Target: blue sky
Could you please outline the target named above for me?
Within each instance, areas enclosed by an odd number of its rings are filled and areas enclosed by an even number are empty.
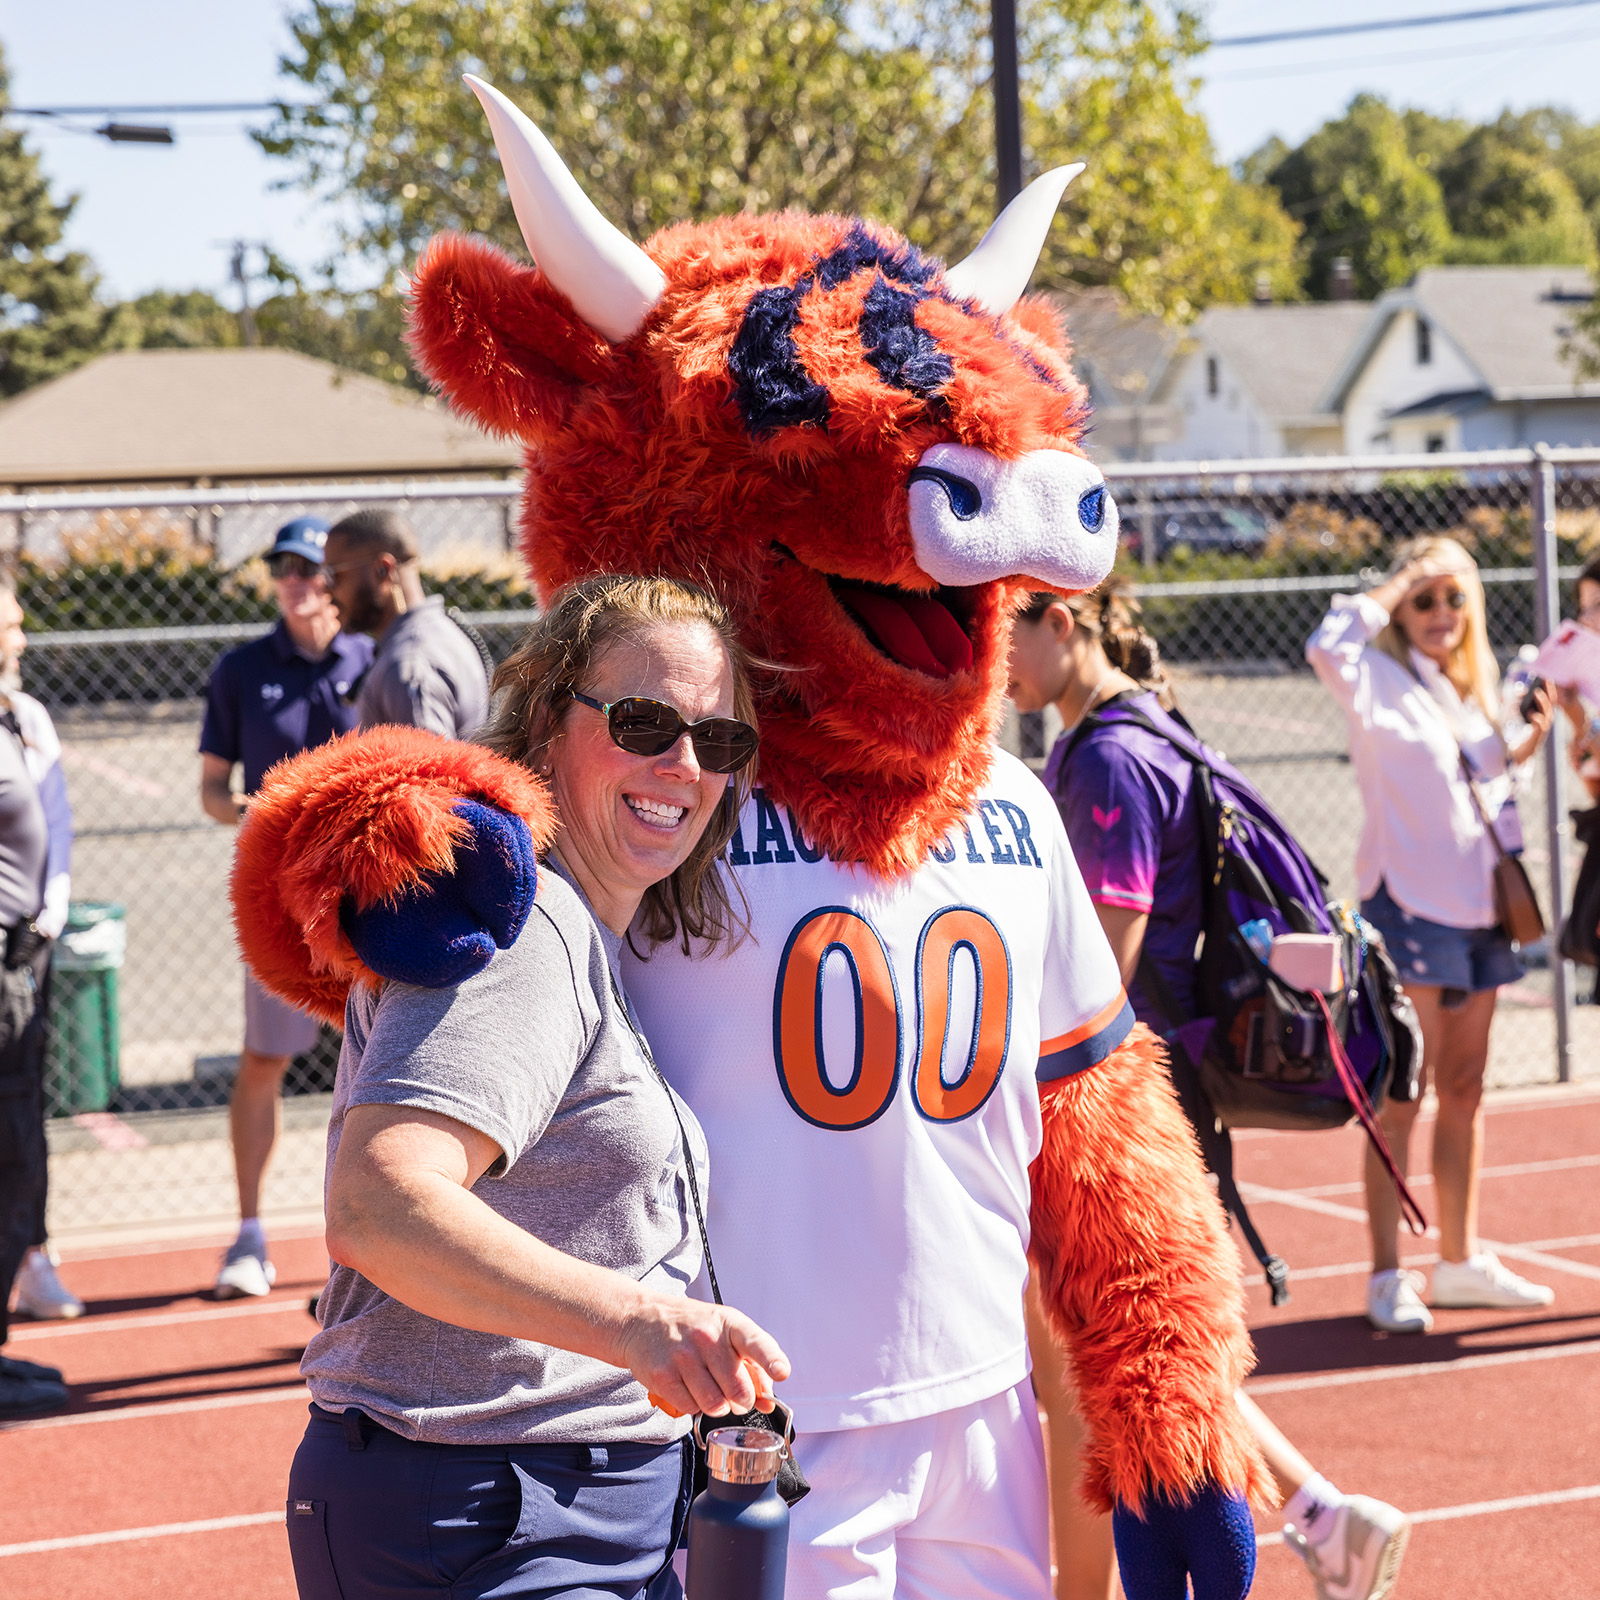
[[[1204,59],[1202,102],[1220,152],[1232,160],[1276,133],[1295,143],[1361,90],[1377,91],[1395,102],[1477,119],[1536,104],[1562,103],[1591,120],[1600,119],[1600,10],[1600,4],[1561,12],[1309,43],[1218,51]],[[287,259],[308,270],[336,249],[328,209],[302,193],[273,188],[287,174],[242,134],[241,118],[183,119],[175,148],[114,144],[31,120],[29,134],[57,188],[82,195],[69,238],[93,256],[111,293],[127,296],[151,287],[205,287],[228,295],[226,240],[266,240]],[[288,43],[283,0],[93,0],[0,0],[0,37],[8,56],[15,105],[256,100],[281,92],[275,62]],[[1405,14],[1468,9],[1461,0],[1215,0],[1209,9],[1212,34],[1223,36]]]

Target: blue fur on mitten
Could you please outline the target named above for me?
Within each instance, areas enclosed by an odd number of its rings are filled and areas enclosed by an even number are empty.
[[[469,821],[470,838],[456,845],[454,870],[359,913],[346,901],[340,923],[360,959],[379,976],[429,988],[452,987],[486,967],[497,948],[508,948],[519,935],[534,902],[538,869],[530,828],[520,816],[470,800],[459,800],[451,810]]]
[[[1128,1600],[1186,1600],[1186,1576],[1192,1578],[1194,1600],[1243,1600],[1250,1590],[1255,1568],[1256,1534],[1248,1505],[1242,1496],[1211,1485],[1197,1492],[1189,1501],[1178,1503],[1158,1494],[1148,1495],[1143,1518],[1120,1502],[1113,1511],[1113,1529],[1121,1580]]]

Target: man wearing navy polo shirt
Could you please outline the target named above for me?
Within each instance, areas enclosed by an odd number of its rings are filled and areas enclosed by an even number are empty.
[[[345,701],[372,661],[373,644],[360,635],[342,633],[323,578],[327,522],[303,516],[280,527],[267,557],[281,618],[271,634],[223,655],[213,669],[200,741],[202,807],[215,820],[235,826],[271,765],[359,726],[358,709]],[[281,1123],[281,1084],[290,1059],[316,1044],[317,1022],[270,995],[245,971],[245,1035],[230,1106],[230,1126],[241,1214],[240,1234],[225,1256],[215,1284],[218,1298],[268,1294],[274,1277],[259,1217],[260,1187]],[[243,793],[231,789],[234,764],[243,766]]]

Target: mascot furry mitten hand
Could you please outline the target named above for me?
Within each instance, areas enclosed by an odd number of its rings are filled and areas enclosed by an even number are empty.
[[[352,901],[342,907],[341,924],[359,958],[380,976],[432,989],[456,985],[487,966],[496,949],[509,948],[518,936],[533,905],[537,883],[537,864],[530,827],[520,816],[470,800],[456,801],[451,813],[465,820],[472,832],[456,846],[454,868],[358,911]]]
[[[380,727],[309,750],[273,768],[254,797],[240,830],[232,878],[234,913],[242,951],[257,980],[320,1019],[342,1026],[349,986],[391,977],[432,987],[458,981],[487,964],[495,947],[511,944],[525,920],[537,889],[537,853],[550,844],[555,816],[544,785],[526,769],[481,749],[404,727]]]

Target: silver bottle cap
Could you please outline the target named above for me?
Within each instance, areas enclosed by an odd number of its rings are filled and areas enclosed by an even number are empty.
[[[761,1484],[774,1481],[787,1451],[782,1437],[761,1428],[727,1427],[711,1431],[707,1437],[707,1458],[710,1473],[721,1481],[742,1484]]]

